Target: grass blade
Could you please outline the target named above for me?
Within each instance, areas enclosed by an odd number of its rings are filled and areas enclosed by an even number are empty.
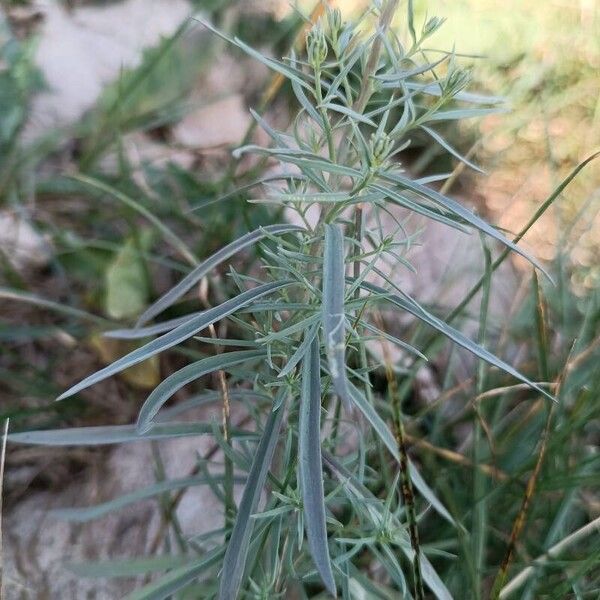
[[[115,188],[99,180],[83,175],[78,174],[70,176],[71,178],[84,184],[94,188],[111,196],[138,213],[146,219],[160,232],[164,239],[170,243],[190,264],[195,265],[198,261],[186,244],[157,217],[143,206],[133,199]]]
[[[256,510],[260,496],[262,492],[278,438],[286,403],[281,402],[277,409],[272,411],[267,421],[252,464],[234,525],[224,558],[219,591],[219,599],[224,600],[237,597],[242,582],[252,533],[255,521],[252,517]]]
[[[86,378],[59,396],[57,400],[61,400],[70,396],[131,366],[174,346],[191,337],[215,322],[231,314],[255,300],[267,294],[292,284],[292,280],[282,280],[282,281],[267,283],[246,291],[214,308],[208,310],[190,319],[173,330],[137,349],[97,372]]]
[[[303,504],[305,525],[310,552],[316,567],[326,588],[335,598],[336,587],[332,571],[328,547],[325,517],[324,490],[321,454],[320,433],[321,390],[319,345],[316,337],[311,344],[310,349],[303,362],[302,387],[299,421],[299,475]]]

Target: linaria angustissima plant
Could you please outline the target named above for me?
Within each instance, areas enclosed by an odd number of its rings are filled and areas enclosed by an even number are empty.
[[[452,596],[427,557],[436,543],[420,546],[416,503],[424,503],[460,532],[460,527],[406,454],[400,403],[393,387],[397,374],[388,368],[388,396],[382,399],[372,388],[370,374],[381,365],[370,343],[382,340],[399,345],[414,368],[426,360],[421,351],[387,332],[375,315],[385,305],[405,312],[478,357],[547,396],[546,391],[409,297],[381,265],[389,261],[408,267],[410,240],[398,218],[398,207],[461,231],[473,230],[528,258],[524,252],[481,218],[429,185],[437,178],[414,179],[403,169],[402,158],[415,133],[425,134],[460,161],[474,167],[435,130],[439,124],[492,113],[500,100],[467,92],[469,73],[458,66],[452,53],[441,53],[430,62],[422,44],[443,22],[432,18],[417,32],[409,5],[407,42],[390,28],[398,1],[375,3],[362,19],[376,21],[375,31],[367,35],[361,23],[343,23],[339,11],[330,9],[307,33],[305,52],[278,60],[266,57],[236,38],[231,40],[205,23],[211,30],[288,80],[299,107],[289,131],[275,131],[259,113],[251,113],[272,141],[267,147],[246,145],[235,153],[260,155],[281,168],[255,182],[261,192],[251,198],[295,213],[294,223],[271,224],[245,234],[200,264],[142,314],[135,328],[108,332],[109,337],[150,341],[69,389],[63,399],[181,343],[192,343],[215,323],[227,318],[237,335],[226,339],[202,337],[215,351],[165,378],[144,402],[136,425],[21,434],[21,441],[56,444],[103,444],[212,434],[225,456],[222,471],[203,469],[188,479],[163,482],[126,498],[129,502],[198,485],[209,485],[224,503],[225,524],[207,535],[191,539],[177,529],[180,556],[166,557],[161,566],[169,573],[133,594],[132,598],[250,598],[309,597],[323,590],[342,598],[423,598],[430,593],[443,600]],[[252,274],[229,271],[231,286],[238,291],[218,306],[171,320],[150,322],[175,304],[216,268],[253,245],[260,249],[261,269]],[[168,410],[164,405],[180,388],[213,372],[221,372],[223,386]],[[183,409],[218,401],[224,405],[223,423],[177,421]],[[120,502],[64,511],[64,517],[86,522],[124,504]],[[232,427],[229,410],[232,402],[239,402],[256,427]],[[379,471],[391,472],[393,485],[381,490]],[[239,506],[234,502],[233,488],[242,478],[243,492]],[[398,222],[394,236],[383,232],[382,221]]]

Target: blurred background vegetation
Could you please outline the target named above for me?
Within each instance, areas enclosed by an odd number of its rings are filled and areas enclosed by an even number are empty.
[[[44,59],[38,54],[48,25],[81,10],[100,10],[101,3],[66,2],[50,15],[29,2],[3,2],[0,25],[0,419],[11,418],[11,429],[79,424],[132,422],[142,395],[184,358],[174,354],[169,363],[147,362],[72,399],[56,404],[52,400],[73,382],[126,351],[120,342],[109,343],[98,335],[108,324],[128,323],[194,263],[239,234],[276,217],[255,204],[249,211],[244,193],[226,194],[257,177],[261,164],[234,161],[229,151],[251,133],[247,107],[259,107],[284,127],[294,110],[288,89],[269,96],[270,74],[206,34],[188,16],[199,9],[222,28],[279,57],[288,51],[304,21],[284,2],[227,2],[196,0],[172,31],[159,33],[151,43],[132,42],[142,57],[112,71],[115,77],[98,76],[102,89],[95,101],[74,111],[71,119],[40,109],[39,98],[51,90],[43,75]],[[444,131],[450,142],[488,171],[486,175],[461,173],[452,192],[504,229],[515,234],[568,172],[600,146],[600,4],[594,0],[506,0],[419,0],[414,3],[419,24],[427,15],[447,18],[447,23],[428,41],[432,50],[454,48],[463,65],[472,65],[475,90],[506,96],[510,111]],[[598,418],[600,299],[600,164],[590,164],[527,235],[523,243],[550,266],[558,285],[542,285],[550,344],[544,355],[551,381],[568,373],[574,400],[565,405],[561,433],[553,438],[551,466],[540,485],[555,501],[551,509],[543,502],[534,505],[532,521],[542,530],[549,525],[542,514],[566,511],[556,490],[574,488],[584,500],[549,533],[548,545],[560,537],[558,533],[598,515],[598,469],[594,448],[600,434]],[[539,408],[501,425],[497,451],[499,468],[522,474],[532,467],[532,445],[538,438],[546,418]],[[525,285],[506,333],[524,358],[523,370],[537,373],[536,298]],[[454,166],[439,147],[424,144],[409,166],[414,173],[441,172]],[[501,502],[494,531],[507,532],[499,514],[516,515],[522,486],[508,483],[511,492]],[[33,476],[8,491],[18,498],[32,481],[46,487],[55,475],[38,466]],[[446,501],[463,502],[450,468],[439,483]],[[228,296],[228,280],[216,278],[204,293],[217,299]],[[451,445],[439,423],[432,418],[430,442]],[[361,10],[366,3],[340,0],[334,3],[348,13]],[[64,76],[92,66],[75,62],[62,65]],[[439,459],[434,452],[422,459],[433,473]],[[8,459],[8,466],[33,459],[15,452]],[[315,3],[302,0],[298,8],[307,15]],[[598,590],[598,570],[589,588]],[[529,282],[526,266],[514,261]],[[569,457],[559,455],[566,446],[574,451]],[[537,556],[544,547],[523,550]],[[452,382],[439,378],[442,391]],[[395,24],[404,27],[402,10]]]

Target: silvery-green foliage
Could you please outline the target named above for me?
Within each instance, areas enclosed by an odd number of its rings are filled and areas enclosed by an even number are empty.
[[[283,166],[278,187],[273,176],[265,176],[251,202],[266,202],[295,212],[303,226],[270,225],[244,235],[203,262],[141,315],[136,328],[109,333],[115,337],[152,339],[61,395],[63,399],[137,363],[201,335],[203,343],[211,343],[206,327],[223,319],[232,319],[240,338],[226,340],[227,351],[205,357],[166,378],[142,405],[137,428],[96,428],[88,438],[83,431],[24,433],[19,441],[54,444],[105,443],[212,433],[235,467],[245,489],[232,525],[199,543],[185,539],[188,563],[171,570],[164,578],[135,593],[134,598],[166,598],[200,581],[224,600],[240,597],[281,598],[303,585],[307,593],[320,587],[349,599],[351,589],[382,598],[411,593],[410,563],[414,553],[407,530],[407,517],[395,486],[381,494],[372,492],[380,459],[397,474],[400,459],[388,412],[372,389],[369,375],[377,364],[365,345],[368,340],[385,338],[400,345],[414,361],[423,360],[419,350],[383,331],[369,318],[375,308],[388,306],[406,312],[490,364],[547,395],[543,389],[405,294],[379,267],[384,260],[409,264],[408,242],[400,225],[393,237],[362,219],[365,210],[376,216],[370,223],[391,219],[388,210],[393,204],[459,230],[479,232],[526,257],[526,253],[478,216],[428,185],[429,181],[413,179],[403,165],[403,152],[411,146],[411,135],[423,131],[455,157],[468,163],[436,130],[440,123],[487,115],[499,105],[499,99],[468,93],[469,75],[449,52],[429,62],[421,44],[443,23],[438,19],[427,20],[421,32],[404,37],[384,26],[367,35],[354,23],[344,23],[339,12],[331,9],[306,35],[306,53],[278,59],[265,57],[239,39],[230,39],[207,24],[215,33],[287,79],[299,106],[289,131],[276,131],[263,116],[252,113],[272,142],[266,147],[248,145],[238,149],[235,155],[254,153]],[[224,434],[219,423],[187,424],[172,422],[164,405],[180,387],[218,370],[229,374],[230,401],[240,401],[256,420],[256,431],[232,428]],[[233,296],[214,308],[148,326],[148,322],[169,309],[216,267],[254,244],[261,249],[260,279],[230,271]],[[430,506],[438,518],[454,523],[452,515],[435,494],[435,482],[426,482],[413,463],[408,467],[420,504]],[[127,502],[187,485],[210,484],[220,495],[227,472],[163,484],[128,498]],[[424,583],[436,598],[450,598],[449,591],[424,552],[421,565]],[[343,435],[343,429],[359,427],[355,448],[336,458]],[[122,504],[66,515],[83,521]],[[376,564],[388,592],[369,580],[368,563]],[[384,277],[384,287],[368,283],[369,273]],[[308,217],[308,210],[316,206],[320,215],[315,225]],[[224,532],[228,544],[223,554],[219,549]],[[223,402],[217,393],[204,401]],[[226,342],[214,339],[215,349]],[[235,393],[254,391],[256,396]]]

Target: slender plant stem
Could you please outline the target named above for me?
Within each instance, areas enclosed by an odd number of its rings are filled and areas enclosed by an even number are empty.
[[[399,395],[388,344],[385,340],[381,340],[381,346],[383,352],[389,396],[391,400],[393,416],[393,429],[399,451],[400,465],[401,494],[406,508],[411,546],[414,554],[412,563],[413,569],[415,600],[421,600],[425,598],[421,564],[419,536],[416,514],[414,492],[410,474],[407,447]],[[380,328],[382,317],[377,313]]]
[[[486,497],[487,483],[479,467],[482,462],[482,423],[484,419],[480,402],[475,402],[474,406],[473,443],[473,462],[475,466],[473,482],[473,501],[474,505],[473,532],[473,555],[476,579],[474,592],[476,598],[481,598],[483,573],[485,566],[485,554],[487,531],[487,501]],[[485,262],[484,275],[485,279],[480,309],[479,330],[478,341],[481,346],[485,345],[490,296],[491,276],[491,253],[482,237]],[[481,359],[478,365],[477,388],[477,396],[481,395],[485,388],[486,364]]]
[[[528,481],[519,513],[514,521],[508,545],[500,568],[496,576],[490,597],[493,600],[498,600],[506,580],[509,567],[519,538],[524,528],[529,507],[535,492],[537,483],[545,457],[555,408],[555,404],[553,402],[548,409],[545,425],[541,435],[540,448],[534,469]],[[545,309],[537,275],[533,272],[533,285],[535,296],[535,312],[534,319],[536,324],[538,352],[542,377],[547,379],[549,375],[547,357],[548,353],[547,332],[545,317]],[[558,381],[556,395],[558,395],[566,374],[566,367]]]

